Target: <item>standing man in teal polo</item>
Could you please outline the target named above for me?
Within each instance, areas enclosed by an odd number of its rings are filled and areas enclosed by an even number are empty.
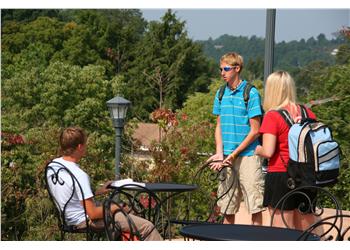
[[[256,88],[250,88],[248,101],[245,103],[243,95],[247,82],[239,77],[243,67],[243,57],[233,51],[222,56],[220,60],[220,65],[221,77],[227,84],[221,100],[219,100],[220,90],[217,91],[214,102],[213,114],[217,116],[217,123],[215,131],[216,154],[209,158],[208,161],[216,161],[211,164],[211,169],[218,171],[225,165],[230,164],[238,176],[239,184],[236,189],[230,191],[220,199],[218,203],[224,216],[224,224],[234,224],[235,220],[235,215],[238,211],[243,197],[248,211],[252,216],[252,224],[257,225],[262,225],[263,198],[264,182],[261,167],[261,159],[254,153],[256,146],[260,144],[258,140],[260,124],[262,115],[261,100],[259,93]],[[225,179],[219,183],[218,193],[219,197],[225,189],[233,180],[233,176],[231,168],[227,168]]]

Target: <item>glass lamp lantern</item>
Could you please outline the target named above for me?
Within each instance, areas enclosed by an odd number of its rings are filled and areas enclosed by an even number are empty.
[[[109,109],[110,113],[113,123],[114,127],[119,128],[123,128],[126,115],[128,107],[130,106],[131,102],[121,97],[117,96],[107,102],[107,106]]]

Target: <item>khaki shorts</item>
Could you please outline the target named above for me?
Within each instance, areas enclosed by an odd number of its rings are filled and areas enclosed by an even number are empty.
[[[222,174],[224,175],[219,183],[218,192],[218,197],[222,196],[217,203],[222,214],[234,214],[238,212],[243,197],[244,199],[246,207],[249,213],[252,214],[265,210],[263,206],[264,181],[261,166],[261,157],[254,155],[252,156],[246,156],[238,157],[234,162],[231,168],[225,168]]]

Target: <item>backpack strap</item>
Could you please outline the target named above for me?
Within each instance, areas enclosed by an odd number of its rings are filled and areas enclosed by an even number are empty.
[[[243,96],[246,108],[247,108],[249,99],[250,97],[250,92],[252,88],[255,88],[255,86],[247,82],[247,83],[244,89]],[[218,98],[220,103],[220,105],[222,100],[227,84],[228,83],[226,83],[222,85],[219,90],[219,94]]]
[[[249,98],[250,96],[250,92],[252,88],[255,88],[255,86],[249,83],[247,83],[245,87],[243,95],[244,99],[244,101],[247,108],[248,104]]]
[[[278,112],[283,118],[290,128],[293,124],[294,124],[294,122],[290,115],[288,111],[284,109],[279,109]],[[308,118],[308,114],[306,109],[304,105],[297,105],[299,106],[301,111],[302,121],[307,119]]]
[[[282,117],[290,129],[291,127],[294,123],[293,119],[290,117],[292,116],[290,116],[288,111],[284,109],[280,109],[276,111],[282,116]],[[286,169],[288,168],[287,164],[282,157],[280,153],[279,152],[279,156],[282,162]]]
[[[280,109],[276,111],[282,116],[282,117],[289,127],[290,128],[294,123],[294,122],[290,115],[288,111],[284,109]]]
[[[299,105],[300,107],[302,119],[303,120],[307,119],[309,117],[306,109],[304,105]]]
[[[218,97],[220,105],[221,105],[221,103],[225,90],[225,89],[227,85],[227,83],[226,83],[222,85],[219,90],[219,96]]]

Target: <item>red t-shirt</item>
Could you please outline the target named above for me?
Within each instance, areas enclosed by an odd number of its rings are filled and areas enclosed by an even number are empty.
[[[264,116],[262,124],[259,131],[262,134],[266,133],[274,135],[277,137],[276,146],[275,151],[273,155],[269,160],[268,168],[268,172],[286,172],[285,164],[287,164],[289,159],[288,138],[289,126],[284,120],[282,116],[276,111],[268,111]],[[311,110],[307,108],[308,117],[312,119],[316,119],[315,114]],[[298,106],[298,113],[300,116],[300,109]],[[281,157],[283,158],[284,163],[282,162]],[[287,108],[284,109],[288,110]]]

